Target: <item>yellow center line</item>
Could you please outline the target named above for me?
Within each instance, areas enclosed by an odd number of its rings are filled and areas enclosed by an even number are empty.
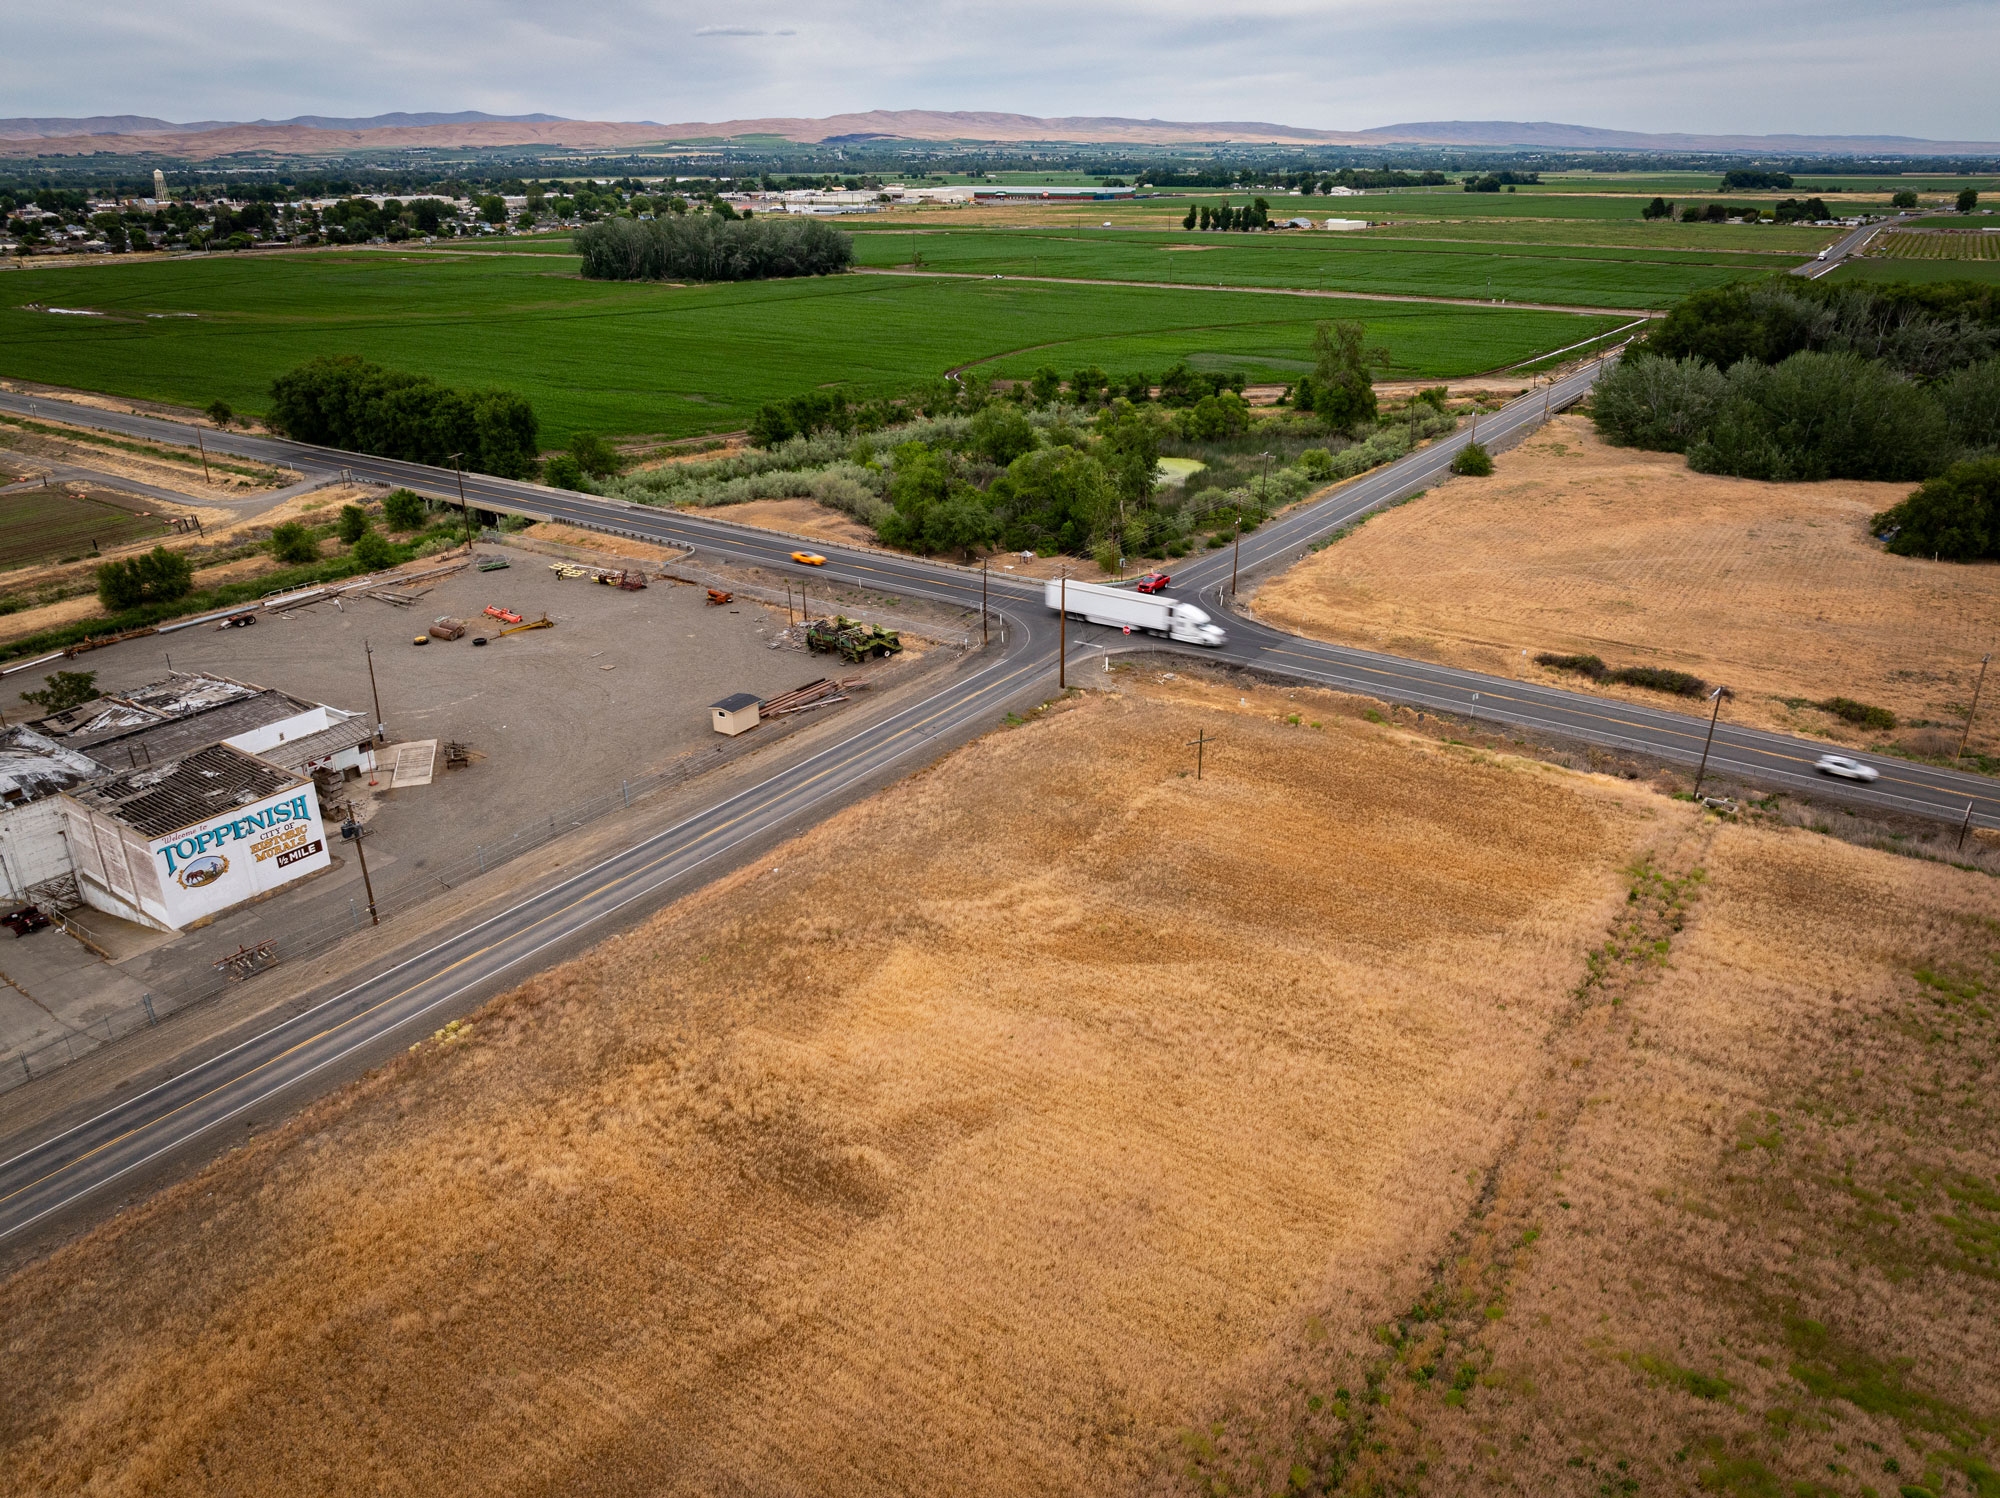
[[[820,782],[865,754],[891,745],[947,713],[969,706],[975,700],[1043,666],[1036,662],[1019,668],[876,743],[854,749],[841,761],[796,784],[780,788],[755,805],[641,866],[603,882],[525,927],[494,940],[421,979],[214,1086],[207,1091],[78,1155],[1,1197],[1,1204],[85,1163],[98,1154],[172,1120],[176,1116],[274,1066],[297,1052],[335,1035],[503,945],[520,940],[619,885],[629,883],[738,826],[742,821]]]

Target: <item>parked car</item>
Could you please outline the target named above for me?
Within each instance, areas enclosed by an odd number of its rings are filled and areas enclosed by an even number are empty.
[[[1139,580],[1136,586],[1139,593],[1156,594],[1162,592],[1169,586],[1171,579],[1168,574],[1155,571],[1148,574]]]
[[[1815,769],[1826,775],[1862,782],[1871,782],[1879,778],[1879,773],[1874,767],[1846,756],[1827,754],[1816,760]]]
[[[17,939],[38,930],[48,927],[51,923],[48,917],[36,907],[26,906],[0,917],[0,924],[11,930]]]

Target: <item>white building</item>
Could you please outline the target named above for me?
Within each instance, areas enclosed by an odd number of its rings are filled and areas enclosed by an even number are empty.
[[[1368,229],[1369,225],[1367,220],[1339,218],[1329,218],[1324,220],[1321,227],[1325,230],[1334,231],[1356,231]]]
[[[332,864],[313,782],[220,742],[163,764],[113,775],[63,793],[68,840],[84,902],[123,919],[177,933]]]
[[[120,693],[110,693],[68,711],[39,720],[31,726],[56,744],[86,754],[108,769],[139,769],[221,742],[300,772],[359,773],[375,768],[371,730],[363,715],[299,699],[288,694],[206,673],[175,673],[158,682]]]
[[[0,897],[16,903],[37,898],[37,886],[69,878],[74,869],[65,834],[65,815],[60,793],[104,773],[104,767],[83,753],[62,746],[30,728],[15,725],[0,732]]]

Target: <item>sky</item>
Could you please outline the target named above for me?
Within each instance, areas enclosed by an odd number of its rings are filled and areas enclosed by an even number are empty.
[[[1281,0],[1010,0],[761,0],[726,6],[650,0],[67,0],[61,5],[10,5],[0,57],[0,116],[148,115],[176,121],[464,109],[668,123],[906,108],[1204,120],[1263,120],[1337,130],[1441,119],[1549,120],[1619,129],[1719,133],[1901,134],[1936,139],[2000,138],[1992,69],[2000,50],[2000,4],[1993,0]]]

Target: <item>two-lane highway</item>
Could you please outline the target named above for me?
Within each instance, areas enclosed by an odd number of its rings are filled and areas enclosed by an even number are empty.
[[[868,786],[879,785],[989,722],[1048,675],[1050,656],[1033,629],[1014,628],[1010,645],[987,653],[929,697],[559,883],[448,936],[390,968],[149,1090],[0,1161],[0,1241],[13,1237],[189,1145],[232,1119],[281,1097],[300,1101],[382,1054],[388,1043],[428,1030],[546,962],[551,951],[634,907],[648,910],[730,864],[731,856],[795,831]]]
[[[529,973],[608,920],[656,906],[753,849],[806,828],[828,809],[996,721],[1011,702],[1046,689],[1055,673],[1057,623],[1041,604],[1039,584],[996,576],[987,581],[1005,642],[969,654],[944,689],[524,902],[493,914],[233,1049],[51,1138],[15,1141],[0,1168],[0,1243],[32,1233],[116,1187],[143,1184],[150,1168],[199,1150],[221,1124],[250,1110],[288,1109],[376,1056]],[[1707,725],[1693,716],[1296,638],[1232,612],[1227,594],[1235,555],[1224,550],[1193,561],[1177,575],[1175,592],[1195,593],[1227,616],[1232,638],[1215,656],[1281,676],[1693,764]],[[1970,805],[1977,825],[2000,825],[1994,781],[1875,756],[1884,778],[1872,786],[1827,785],[1809,770],[1821,746],[1725,725],[1716,732],[1713,766],[1766,784],[1812,787],[1860,803],[1958,820]],[[464,496],[477,507],[542,515],[649,539],[685,544],[731,560],[789,568],[794,539],[714,520],[468,473]],[[1440,480],[1469,432],[1445,439],[1261,527],[1241,541],[1242,579],[1289,562],[1339,526]],[[983,582],[977,570],[816,542],[829,564],[808,574],[978,610]],[[236,433],[214,433],[210,446],[311,471],[338,470],[456,500],[459,478],[450,471]],[[1480,419],[1479,438],[1504,445],[1584,394],[1597,373],[1592,365]],[[192,444],[190,428],[171,422],[0,392],[0,406],[137,436]],[[1087,626],[1070,632],[1073,658],[1122,642],[1121,636]]]

